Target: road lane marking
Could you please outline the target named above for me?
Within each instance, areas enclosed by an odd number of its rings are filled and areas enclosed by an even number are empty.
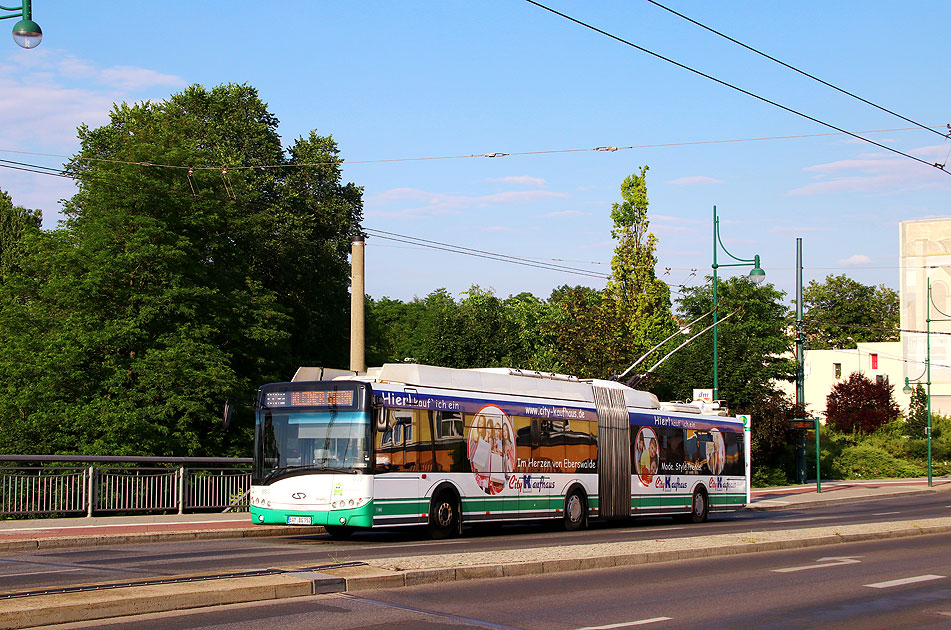
[[[346,593],[339,593],[337,597],[363,602],[410,612],[464,622],[473,625],[502,630],[521,630],[516,627],[493,623],[488,621],[471,618],[419,608],[378,600],[366,598]]]
[[[835,518],[839,518],[834,516],[819,516],[815,517],[795,518],[785,517],[782,518],[787,519],[786,522],[803,522],[819,520],[823,520]]]
[[[887,588],[922,582],[945,578],[947,576],[931,575],[922,575],[911,577],[864,585],[864,586],[874,588]]]
[[[821,564],[815,564],[781,568],[771,570],[772,572],[787,573],[837,566],[859,563],[858,557],[826,557],[818,559],[816,562]]]
[[[667,617],[655,617],[657,618],[645,619],[628,622],[624,622],[606,625],[596,626],[588,626],[576,629],[579,630],[606,630],[644,625],[670,620],[673,618]]]
[[[0,579],[22,576],[35,575],[47,575],[57,573],[80,571],[89,570],[84,567],[82,568],[71,568],[46,571],[39,571],[12,573],[0,574]]]
[[[899,511],[891,511],[889,512],[885,512],[875,513],[871,515],[878,516],[891,515],[903,513]]]

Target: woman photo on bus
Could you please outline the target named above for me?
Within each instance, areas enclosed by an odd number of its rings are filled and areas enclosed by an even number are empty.
[[[641,464],[645,451],[644,431],[642,428],[637,434],[635,440],[634,463],[638,474],[644,474],[647,472],[643,469]]]
[[[504,470],[507,475],[513,472],[515,467],[515,444],[512,435],[512,430],[510,424],[506,422],[503,426],[503,446]]]
[[[489,467],[491,459],[491,437],[487,428],[488,421],[483,414],[477,414],[474,419],[473,426],[470,432],[469,449],[468,447],[470,461],[477,485],[483,490],[487,492]]]
[[[648,461],[648,474],[652,475],[657,474],[659,465],[658,448],[658,442],[656,438],[650,440],[650,443],[648,449],[649,456]]]

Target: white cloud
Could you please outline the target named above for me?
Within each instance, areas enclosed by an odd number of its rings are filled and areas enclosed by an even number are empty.
[[[469,208],[507,205],[530,204],[553,199],[561,199],[571,197],[566,193],[536,190],[532,191],[513,191],[482,195],[462,195],[430,192],[414,188],[396,188],[365,199],[366,217],[387,217],[416,218],[435,215],[458,214]],[[380,207],[394,204],[404,204],[409,206],[391,211]]]
[[[946,187],[951,183],[946,172],[926,164],[917,163],[907,158],[880,153],[864,153],[854,158],[804,167],[805,171],[815,174],[813,182],[787,192],[788,196],[802,196],[843,193],[870,193],[895,192],[922,189]],[[907,152],[928,161],[940,161],[947,153],[947,148],[940,145],[920,147]]]
[[[871,258],[865,255],[856,254],[851,257],[839,260],[839,264],[844,265],[852,265],[867,264],[872,262]]]
[[[55,49],[29,51],[31,55],[0,60],[0,118],[4,123],[0,128],[0,148],[34,150],[38,144],[50,149],[72,151],[76,145],[76,129],[82,122],[95,127],[106,122],[113,103],[157,96],[145,92],[160,88],[163,97],[170,88],[185,86],[185,81],[179,77],[147,69],[128,66],[97,67],[89,62]]]
[[[547,183],[545,179],[525,175],[523,176],[510,176],[498,178],[491,178],[485,181],[495,183],[505,183],[532,187],[543,188],[547,186]]]
[[[107,123],[114,103],[166,97],[170,88],[184,86],[186,82],[182,78],[149,69],[126,66],[102,67],[54,48],[15,52],[0,55],[0,156],[16,160],[19,152],[43,153],[51,155],[24,155],[22,161],[58,168],[78,148],[77,129],[82,123],[94,128]],[[59,200],[70,197],[75,191],[71,181],[4,169],[4,188],[14,194],[14,203],[44,210],[44,227],[52,227],[58,218]]]
[[[177,76],[164,74],[148,69],[129,66],[116,66],[100,70],[98,78],[104,84],[116,87],[124,91],[137,91],[157,87],[179,87],[183,85],[183,80]]]
[[[510,233],[518,231],[514,228],[509,226],[487,226],[481,229],[485,232],[502,233]]]
[[[707,176],[687,176],[667,181],[666,183],[677,186],[697,186],[717,184],[723,183],[723,181],[718,179]]]

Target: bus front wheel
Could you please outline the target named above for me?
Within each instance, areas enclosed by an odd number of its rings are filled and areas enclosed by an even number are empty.
[[[442,539],[451,537],[459,531],[459,501],[452,492],[444,491],[433,498],[431,502],[429,520],[429,531],[432,539]]]
[[[346,539],[352,536],[354,532],[354,528],[350,527],[335,525],[326,525],[325,528],[326,532],[333,538],[340,539]]]
[[[586,500],[584,494],[576,488],[571,490],[567,496],[565,501],[564,518],[564,528],[568,531],[576,531],[584,528],[587,523],[587,509]]]

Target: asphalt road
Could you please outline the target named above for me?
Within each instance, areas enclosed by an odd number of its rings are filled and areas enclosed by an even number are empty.
[[[588,531],[569,533],[559,531],[551,525],[525,525],[507,526],[497,530],[468,530],[463,538],[443,541],[429,541],[421,531],[375,532],[357,535],[350,541],[335,541],[325,536],[220,540],[50,550],[0,556],[0,590],[34,589],[113,580],[131,580],[187,574],[234,571],[278,567],[302,567],[403,555],[418,555],[653,539],[666,536],[686,537],[735,532],[751,532],[842,524],[905,520],[949,515],[951,496],[945,493],[929,493],[795,510],[760,512],[745,511],[729,515],[714,515],[709,523],[698,525],[675,524],[669,519],[647,519],[619,524],[598,524]]]
[[[328,595],[72,624],[60,628],[99,628],[106,630],[147,627],[154,630],[209,629],[257,630],[331,628],[516,628],[552,630],[585,628],[602,630],[642,626],[659,630],[741,628],[788,630],[807,628],[872,630],[902,628],[951,628],[951,536],[937,535],[780,552],[752,554],[631,567],[500,580],[481,580],[388,590],[360,592],[356,595]]]

